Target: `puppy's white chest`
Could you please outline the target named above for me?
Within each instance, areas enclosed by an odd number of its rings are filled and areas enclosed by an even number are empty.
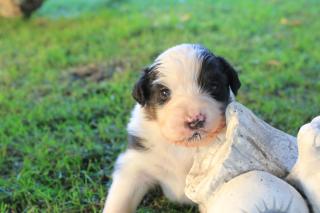
[[[189,148],[180,147],[177,149],[169,149],[157,154],[157,158],[154,166],[156,177],[155,177],[158,181],[163,190],[164,194],[171,200],[186,203],[192,202],[185,196],[184,190],[185,186],[186,177],[191,167],[193,162],[194,150]]]

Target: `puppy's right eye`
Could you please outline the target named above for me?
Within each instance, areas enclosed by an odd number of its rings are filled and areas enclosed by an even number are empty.
[[[170,96],[170,90],[167,88],[164,88],[160,89],[160,97],[162,101],[166,101]]]

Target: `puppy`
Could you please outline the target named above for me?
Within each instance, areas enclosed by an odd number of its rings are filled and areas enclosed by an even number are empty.
[[[198,146],[213,143],[217,134],[223,134],[225,119],[224,115],[226,107],[241,86],[237,73],[225,59],[215,55],[203,46],[195,44],[183,44],[168,49],[157,57],[153,64],[144,70],[139,80],[135,85],[132,94],[137,103],[133,109],[131,119],[127,127],[129,140],[127,150],[118,157],[113,175],[113,181],[104,208],[104,213],[127,213],[134,212],[142,199],[149,189],[155,185],[160,185],[166,197],[173,201],[184,203],[193,203],[186,196],[184,192],[186,177],[193,163],[193,158]]]

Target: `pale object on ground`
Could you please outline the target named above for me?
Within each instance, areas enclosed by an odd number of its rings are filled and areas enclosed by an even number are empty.
[[[306,196],[310,202],[315,213],[320,213],[320,115],[314,119],[310,123],[306,124],[300,128],[298,135],[298,141],[299,155],[298,160],[288,178],[289,182],[298,187]]]
[[[210,213],[242,213],[246,212],[251,213],[264,213],[268,212],[287,213],[308,213],[309,211],[307,205],[302,197],[294,188],[284,181],[266,172],[260,171],[251,171],[236,177],[223,185],[208,201],[205,212]]]
[[[227,108],[226,113],[227,128],[226,133],[226,139],[222,136],[218,137],[214,143],[208,147],[199,148],[193,165],[186,179],[186,187],[185,191],[187,196],[195,202],[204,207],[214,194],[222,185],[238,175],[254,170],[266,171],[278,177],[285,177],[293,167],[297,159],[298,152],[297,149],[296,138],[270,126],[265,122],[258,118],[248,109],[242,105],[236,102],[231,102]]]

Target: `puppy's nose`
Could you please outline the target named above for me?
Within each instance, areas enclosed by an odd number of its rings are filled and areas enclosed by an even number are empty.
[[[198,129],[203,127],[205,123],[205,119],[206,120],[204,115],[200,114],[198,114],[198,115],[190,119],[187,119],[187,120],[186,124],[189,129],[194,130]]]

